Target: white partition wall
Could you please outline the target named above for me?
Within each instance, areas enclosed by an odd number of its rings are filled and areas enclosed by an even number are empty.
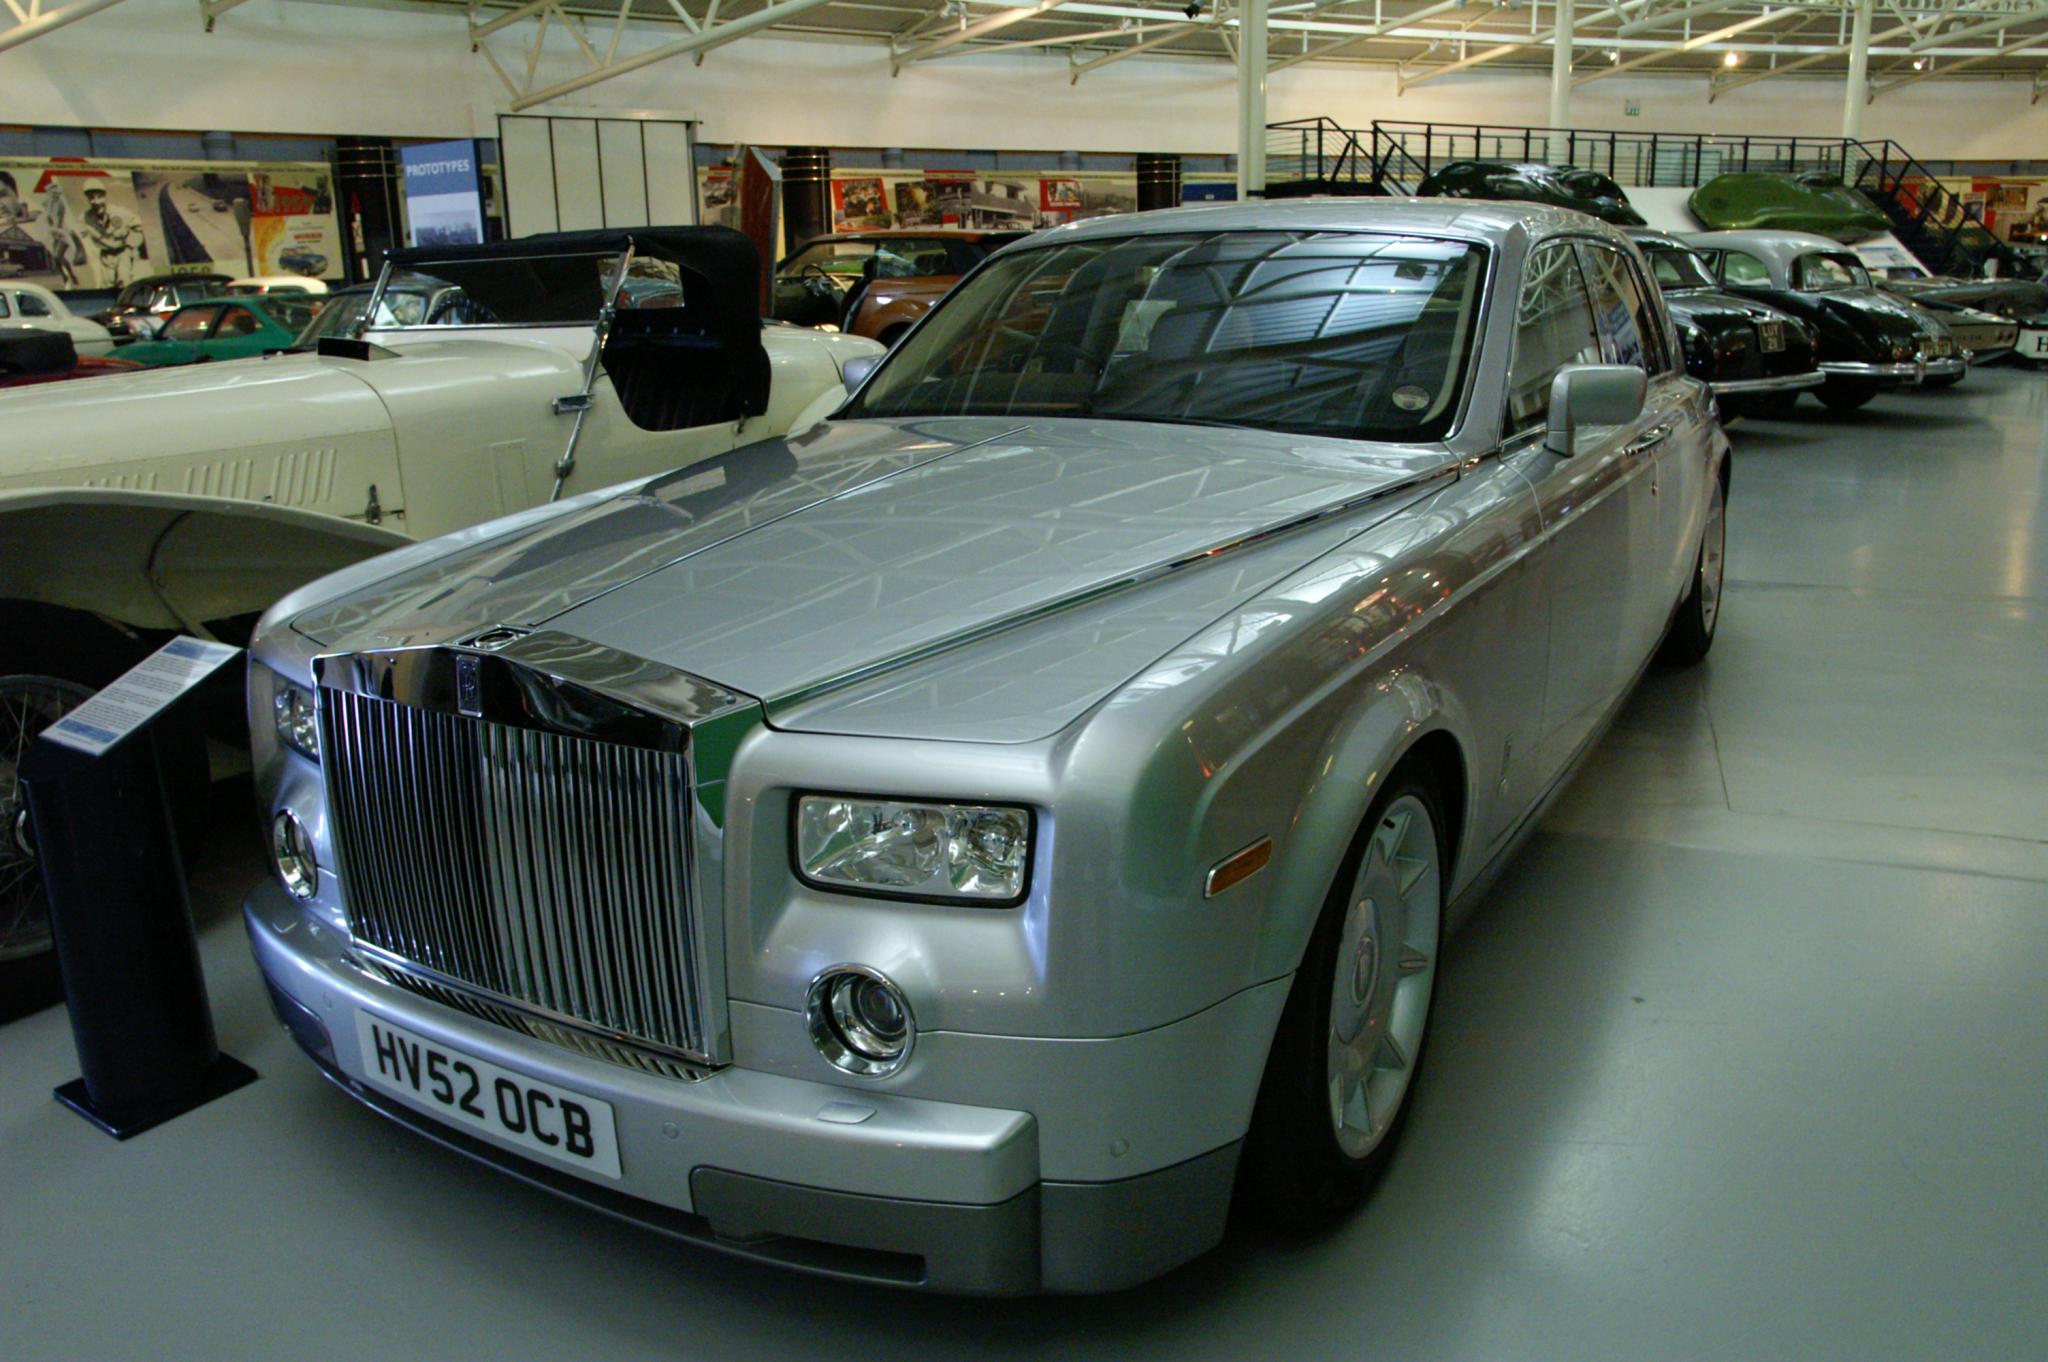
[[[505,114],[498,119],[508,235],[518,237],[546,231],[695,223],[698,215],[694,161],[694,124],[687,120],[622,117],[600,118]]]

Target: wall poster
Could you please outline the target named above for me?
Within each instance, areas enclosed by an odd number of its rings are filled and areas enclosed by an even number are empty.
[[[400,148],[409,245],[479,245],[483,240],[483,203],[475,141],[469,139],[404,146]]]
[[[328,168],[317,163],[257,164],[209,162],[165,163],[54,158],[0,160],[0,276],[23,279],[61,291],[116,289],[149,274],[218,272],[232,275],[297,273],[315,277],[339,276],[341,255]]]

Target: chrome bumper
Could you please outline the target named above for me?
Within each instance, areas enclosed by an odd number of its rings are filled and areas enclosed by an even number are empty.
[[[1959,355],[1940,359],[1930,359],[1925,362],[1923,377],[1946,377],[1962,375],[1967,372],[1969,361],[1966,357]]]
[[[1041,1126],[1032,1112],[902,1096],[879,1086],[855,1086],[730,1065],[692,1081],[639,1072],[507,1030],[374,977],[350,961],[346,939],[265,881],[245,899],[243,918],[280,1021],[332,1081],[365,1105],[449,1147],[594,1209],[735,1254],[834,1276],[960,1294],[1110,1291],[1153,1277],[1211,1248],[1223,1236],[1239,1145],[1235,1139],[1177,1163],[1109,1181],[1060,1181],[1041,1175]],[[453,1125],[370,1081],[353,1018],[358,1009],[514,1072],[607,1102],[613,1108],[622,1176],[604,1180],[535,1159],[517,1149]],[[1074,1042],[987,1038],[1010,1054],[1042,1044],[1046,1064],[1093,1083]]]
[[[1719,382],[1710,385],[1712,392],[1718,397],[1805,390],[1821,385],[1828,375],[1819,368],[1805,373]]]
[[[1847,361],[1829,361],[1820,363],[1817,367],[1825,376],[1910,383],[1923,381],[1927,371],[1926,361],[1917,360],[1911,361],[1877,364]]]

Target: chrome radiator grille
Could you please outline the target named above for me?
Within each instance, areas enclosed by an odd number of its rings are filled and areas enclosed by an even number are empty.
[[[690,879],[689,774],[683,754],[508,725],[333,689],[321,690],[323,760],[343,891],[355,940],[384,954],[529,1010],[696,1059],[708,1052]]]

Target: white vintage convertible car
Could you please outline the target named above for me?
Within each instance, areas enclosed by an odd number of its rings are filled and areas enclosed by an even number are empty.
[[[743,236],[723,228],[683,228],[560,234],[491,246],[398,252],[361,316],[396,319],[380,302],[394,272],[408,270],[450,286],[432,293],[442,314],[349,337],[324,336],[301,352],[0,393],[0,829],[12,828],[19,807],[12,767],[18,739],[120,672],[169,630],[238,639],[271,601],[315,577],[400,546],[631,479],[641,479],[808,425],[843,400],[846,361],[885,353],[876,342],[759,321],[756,253]],[[13,954],[46,948],[46,932],[14,927],[8,885],[29,864],[11,836],[0,835],[0,974]]]
[[[842,399],[845,361],[882,352],[868,340],[758,322],[753,302],[754,252],[739,234],[710,228],[554,235],[488,247],[402,253],[393,264],[459,285],[468,324],[378,327],[355,339],[324,339],[305,352],[0,395],[0,529],[10,550],[0,561],[0,637],[20,638],[23,616],[62,610],[136,630],[225,630],[303,581],[371,554],[626,479],[649,476],[809,423]],[[1,656],[0,674],[38,659]],[[65,673],[55,659],[30,669]]]

